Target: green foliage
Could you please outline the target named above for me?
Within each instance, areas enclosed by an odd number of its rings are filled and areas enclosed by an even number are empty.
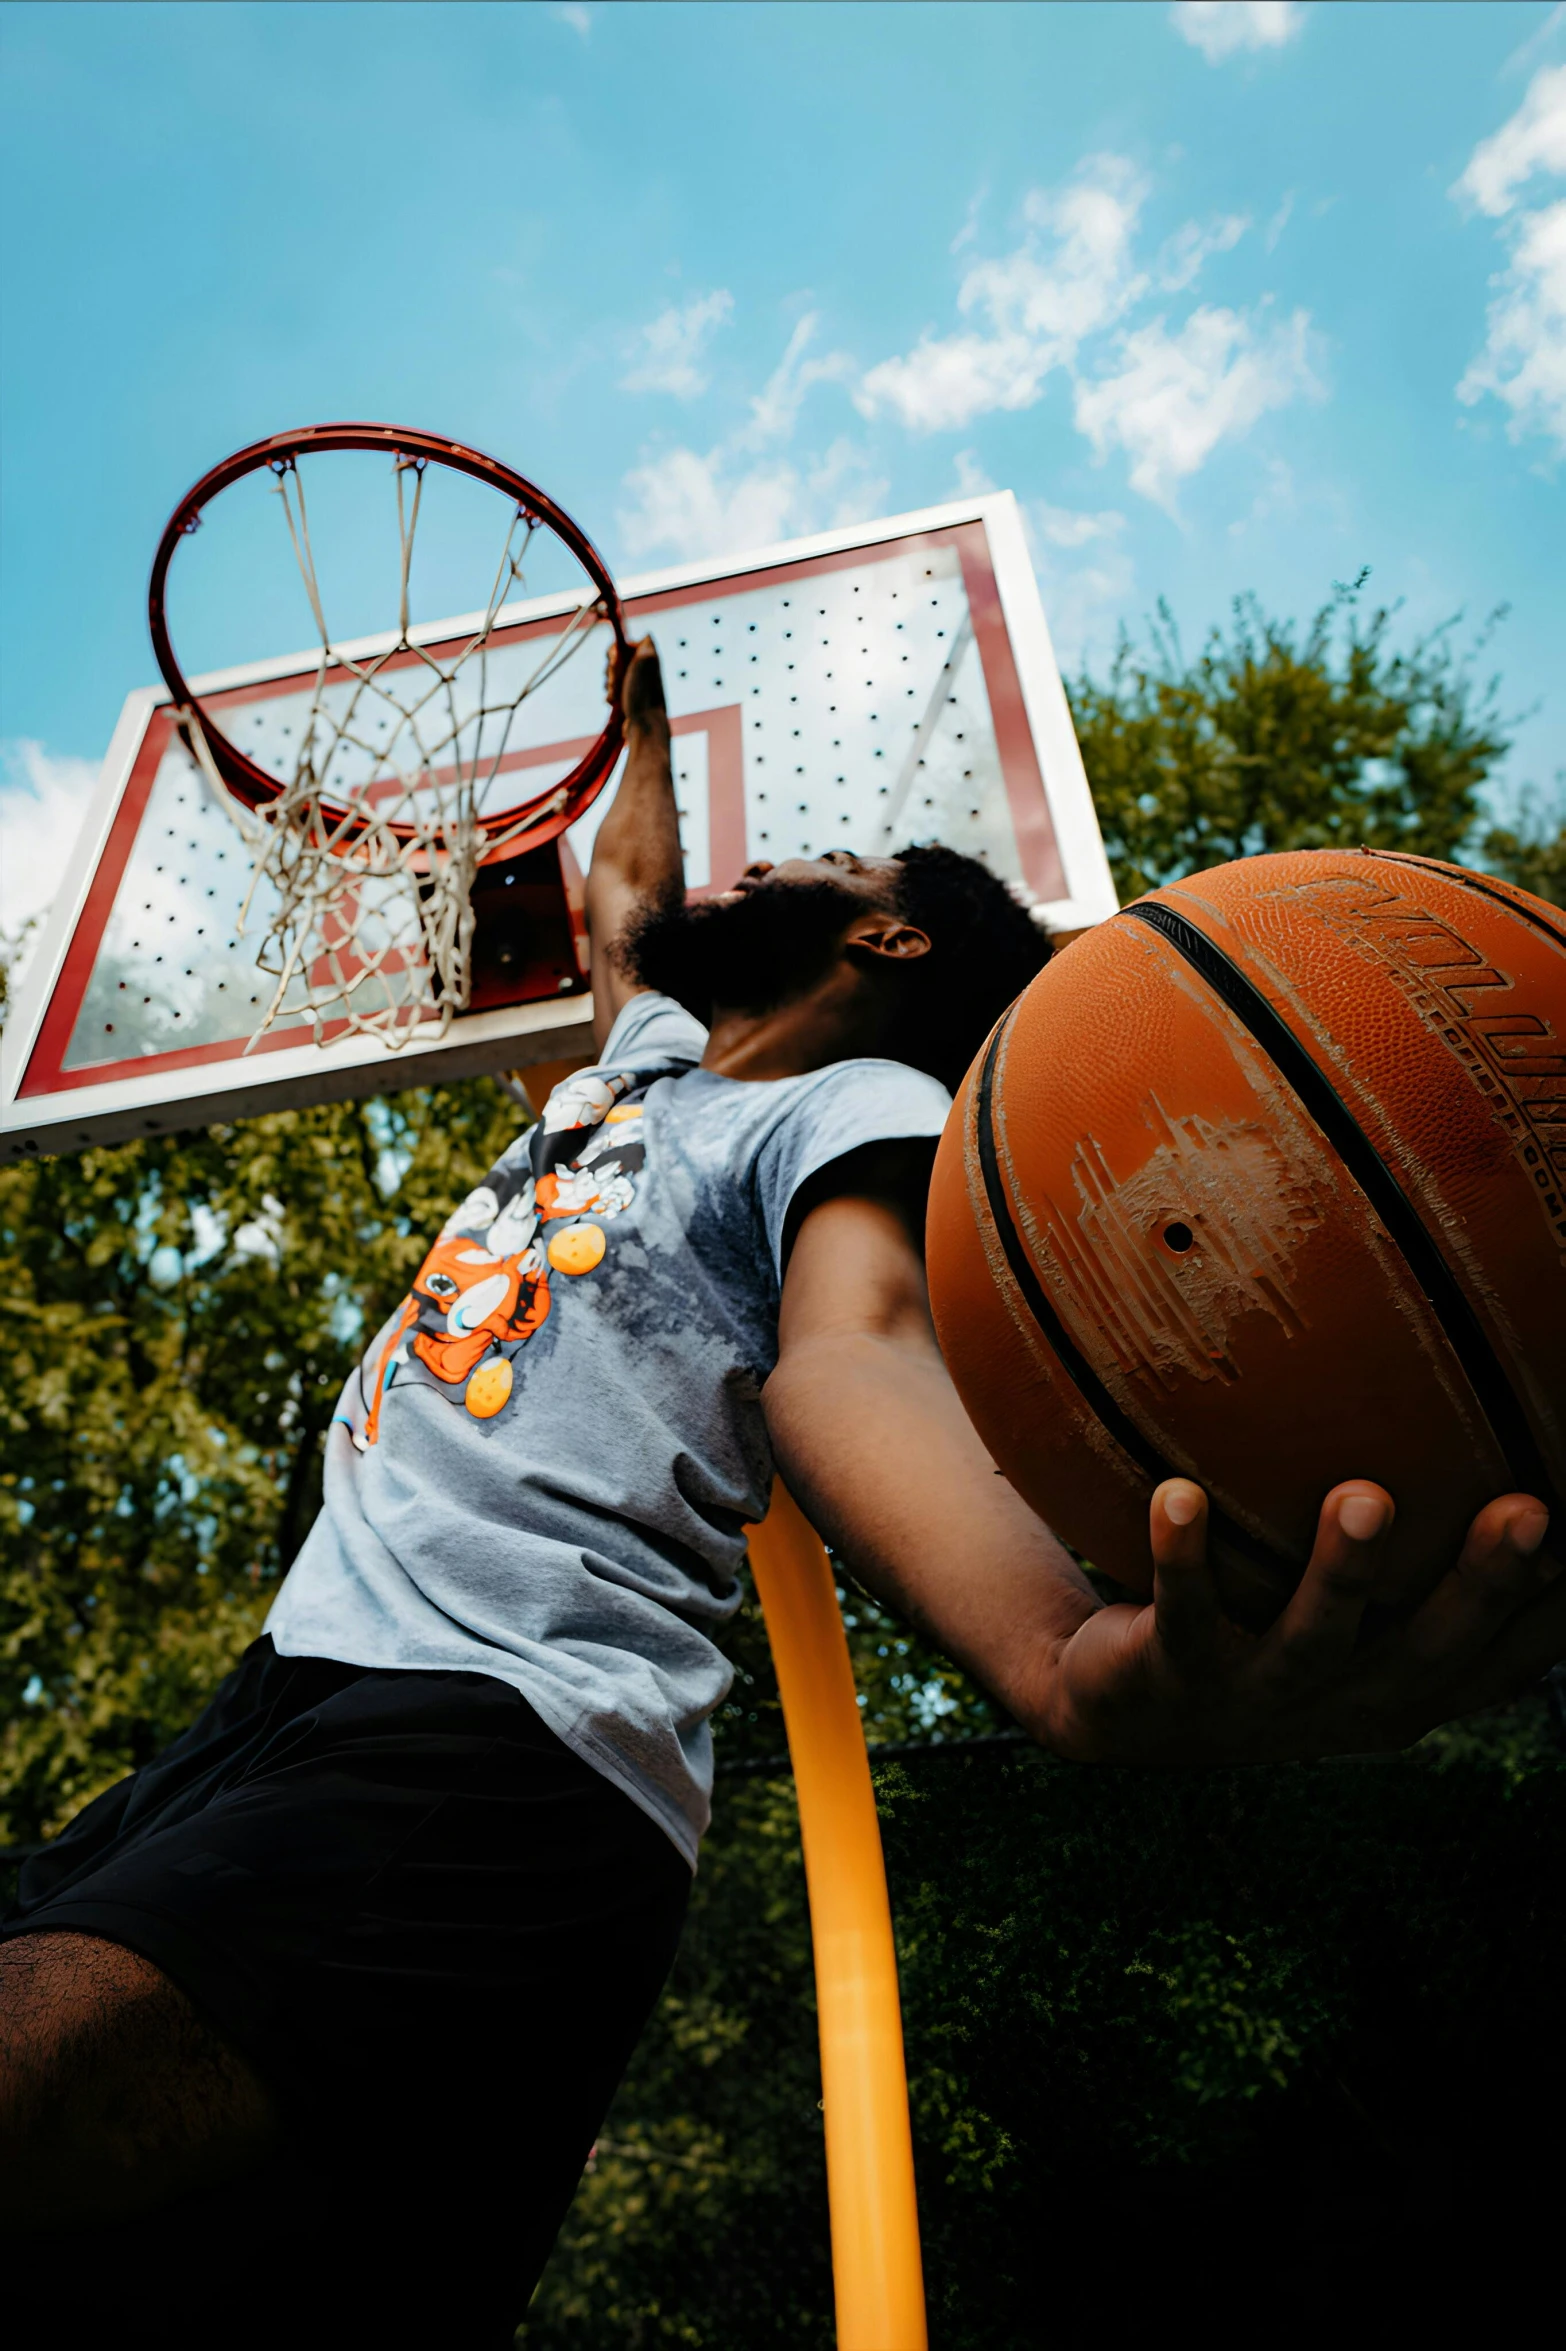
[[[12,1314],[11,1358],[0,1413],[0,1844],[46,1834],[181,1728],[253,1633],[318,1504],[322,1435],[351,1362],[405,1290],[432,1232],[517,1125],[517,1109],[490,1084],[328,1107],[0,1169],[0,1268]]]
[[[1480,788],[1506,748],[1492,686],[1479,685],[1449,626],[1401,650],[1393,643],[1394,612],[1384,607],[1362,616],[1359,584],[1337,592],[1303,631],[1265,614],[1253,598],[1236,599],[1228,632],[1215,628],[1194,660],[1185,655],[1165,607],[1143,651],[1123,637],[1104,680],[1081,677],[1069,688],[1072,710],[1116,883],[1123,901],[1194,870],[1261,851],[1326,847],[1392,847],[1443,858],[1459,856],[1480,815]]]
[[[1482,838],[1480,862],[1488,870],[1559,907],[1566,908],[1566,816],[1560,816],[1552,831],[1550,821],[1536,806],[1523,807],[1520,828],[1492,827]]]
[[[1113,2293],[1117,2341],[1165,2321],[1169,2278],[1201,2246],[1207,2316],[1250,2275],[1244,2255],[1306,2263],[1299,2287],[1337,2305],[1390,2229],[1409,2247],[1453,2205],[1470,2231],[1497,2181],[1496,2149],[1525,2147],[1564,2086],[1552,2016],[1565,1916],[1566,1761],[1543,1699],[1533,1699],[1391,1758],[1181,1776],[1070,1767],[1024,1750],[957,1751],[882,1768],[877,1783],[897,1925],[933,2341],[945,2351],[1103,2339],[1102,2295]],[[833,2338],[805,1909],[790,1784],[720,1778],[718,1810],[668,1997],[639,2050],[520,2338],[529,2351],[574,2351],[579,2344],[829,2347]],[[723,1753],[767,1736],[766,1698],[719,1734]],[[1105,2278],[1107,2216],[1135,2256]],[[860,1636],[887,1629],[860,1605]]]

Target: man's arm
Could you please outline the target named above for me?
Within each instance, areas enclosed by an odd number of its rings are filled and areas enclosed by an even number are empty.
[[[1403,1747],[1437,1723],[1530,1687],[1566,1649],[1566,1581],[1540,1546],[1547,1521],[1541,1504],[1523,1495],[1502,1496],[1478,1516],[1458,1562],[1410,1620],[1362,1641],[1378,1537],[1391,1522],[1391,1498],[1366,1480],[1349,1480],[1326,1497],[1315,1550],[1299,1588],[1272,1629],[1253,1637],[1224,1618],[1205,1562],[1205,1496],[1186,1479],[1168,1480],[1154,1496],[1150,1521],[1157,1579],[1152,1603],[1103,1605],[1078,1567],[989,1461],[945,1371],[930,1321],[916,1221],[905,1190],[891,1184],[823,1199],[802,1216],[783,1284],[779,1362],[763,1393],[766,1418],[782,1474],[807,1514],[862,1583],[971,1671],[1041,1743],[1075,1760],[1188,1763],[1275,1759]]]
[[[618,1013],[640,987],[616,966],[610,951],[632,917],[645,904],[683,890],[683,864],[672,775],[670,735],[657,652],[650,637],[637,642],[619,680],[627,747],[626,765],[614,797],[596,835],[586,887],[586,914],[590,941],[595,1047],[601,1053]]]

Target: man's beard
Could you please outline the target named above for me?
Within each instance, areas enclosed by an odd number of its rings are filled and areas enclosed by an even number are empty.
[[[629,976],[649,988],[670,996],[707,1025],[718,1007],[755,1016],[769,1012],[807,992],[831,967],[849,925],[862,903],[853,893],[825,880],[758,886],[731,903],[689,902],[673,897],[646,907],[627,927],[616,948],[616,959]]]

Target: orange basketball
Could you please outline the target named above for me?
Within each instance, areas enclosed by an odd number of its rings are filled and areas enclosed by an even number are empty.
[[[1174,1473],[1200,1480],[1213,1500],[1213,1552],[1228,1605],[1248,1622],[1265,1622],[1300,1576],[1324,1493],[1350,1475],[1381,1481],[1399,1505],[1380,1597],[1406,1600],[1452,1560],[1476,1509],[1509,1489],[1533,1492],[1555,1513],[1549,1542],[1561,1543],[1566,1472],[1566,917],[1523,891],[1467,871],[1404,854],[1313,852],[1263,856],[1213,869],[1151,894],[1061,951],[1001,1021],[966,1079],[936,1158],[927,1241],[934,1315],[946,1360],[978,1432],[1011,1482],[1068,1543],[1135,1590],[1151,1583],[1146,1504],[1156,1482]]]

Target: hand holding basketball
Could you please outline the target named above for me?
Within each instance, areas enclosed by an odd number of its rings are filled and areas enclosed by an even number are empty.
[[[1477,1514],[1457,1561],[1412,1614],[1367,1632],[1366,1618],[1395,1508],[1385,1490],[1363,1479],[1340,1483],[1323,1501],[1309,1566],[1282,1614],[1260,1635],[1244,1631],[1225,1614],[1207,1556],[1207,1497],[1188,1479],[1160,1484],[1149,1509],[1155,1592],[1150,1604],[1114,1604],[1087,1617],[1052,1660],[1045,1718],[1027,1725],[1053,1751],[1081,1761],[1205,1765],[1388,1751],[1406,1746],[1440,1723],[1515,1694],[1535,1682],[1566,1649],[1566,1587],[1559,1560],[1541,1548],[1549,1520],[1540,1502],[1521,1493],[1499,1497]]]

